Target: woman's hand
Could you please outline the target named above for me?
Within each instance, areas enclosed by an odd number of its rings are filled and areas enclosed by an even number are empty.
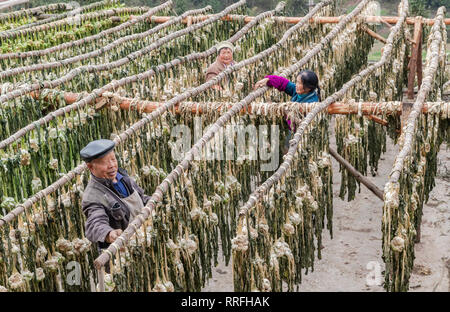
[[[254,86],[254,90],[255,90],[262,87],[266,85],[269,79],[267,78],[265,78],[257,82]]]

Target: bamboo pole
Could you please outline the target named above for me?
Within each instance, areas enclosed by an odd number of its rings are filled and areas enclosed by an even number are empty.
[[[17,206],[0,220],[0,228],[12,221],[35,203],[58,190],[71,181],[76,175],[81,175],[83,171],[87,169],[87,165],[83,163],[78,166],[44,189],[40,191]],[[193,91],[188,91],[169,101],[168,106],[161,108],[157,111],[153,112],[151,116],[142,119],[131,126],[115,138],[114,142],[118,145],[124,142],[137,131],[153,119],[166,111],[172,106],[186,98],[200,93],[210,88],[225,77],[226,73],[220,73],[217,77],[204,84]],[[31,124],[21,130],[9,138],[0,143],[0,149],[10,144],[36,127],[36,124],[46,124],[46,119],[50,120],[64,114],[64,112],[80,106],[84,106],[93,101],[103,93],[102,89],[93,92],[93,93],[69,106],[62,108]],[[233,43],[241,38],[254,26],[260,21],[275,14],[284,8],[283,6],[277,7],[277,9],[259,14],[256,19],[246,25],[228,40]],[[275,51],[280,46],[274,45],[275,48],[270,48],[247,60],[242,61],[235,65],[231,66],[227,69],[227,74],[244,67],[249,64],[254,63],[264,56]],[[122,79],[118,82],[108,84],[109,89],[113,89],[122,82],[124,84],[131,81],[129,78],[137,79],[141,79],[149,77],[156,72],[152,69],[150,71]],[[216,47],[213,47],[202,53],[194,53],[190,56],[202,58],[207,52],[211,54],[217,51]],[[179,58],[167,64],[159,65],[161,71],[168,69],[172,63],[180,64],[183,62]],[[292,34],[305,24],[306,20],[291,28],[288,34]],[[319,3],[310,15],[314,14],[327,3],[331,0],[325,0],[320,5]],[[283,36],[284,42],[288,39],[290,35]],[[183,60],[190,61],[187,57]]]
[[[113,69],[124,65],[145,55],[167,43],[179,37],[181,37],[191,32],[204,27],[219,20],[221,16],[225,15],[239,7],[245,4],[245,0],[240,0],[240,1],[228,7],[218,15],[201,23],[192,25],[188,28],[185,28],[169,34],[159,39],[155,42],[118,60],[102,64],[94,65],[84,65],[77,68],[73,69],[63,76],[53,80],[37,83],[19,88],[6,94],[0,96],[0,104],[4,102],[24,95],[36,90],[44,88],[54,88],[69,81],[82,74],[86,74],[94,72],[105,71],[109,71]],[[40,69],[45,69],[47,66],[42,63]],[[174,24],[173,22],[169,21],[162,25]]]
[[[149,11],[142,15],[115,27],[104,30],[99,33],[95,35],[90,36],[73,41],[60,44],[56,46],[44,49],[25,52],[11,53],[0,54],[0,60],[3,59],[26,58],[31,57],[38,57],[73,47],[79,46],[89,42],[104,38],[109,35],[114,34],[132,26],[151,17],[156,9],[160,10],[161,9],[172,6],[174,1],[169,0],[156,7],[149,10]]]
[[[344,96],[356,83],[361,82],[363,78],[373,73],[378,68],[379,68],[385,64],[392,52],[393,48],[393,44],[398,35],[402,33],[402,26],[406,19],[406,16],[408,12],[408,0],[403,0],[399,18],[397,23],[392,29],[387,40],[387,42],[381,58],[378,62],[368,67],[353,77],[350,81],[346,82],[342,88],[326,98],[325,101],[316,106],[305,118],[303,118],[296,131],[293,140],[290,141],[290,146],[288,151],[284,158],[285,159],[273,175],[270,177],[263,183],[250,195],[248,200],[241,208],[239,214],[241,219],[245,216],[249,210],[257,204],[276,182],[280,180],[288,171],[295,157],[302,136],[305,130],[317,115],[338,99]]]
[[[129,41],[141,39],[152,35],[172,25],[180,22],[180,20],[186,17],[197,14],[202,13],[211,9],[211,5],[201,9],[187,11],[180,16],[172,19],[165,23],[141,33],[133,34],[120,38],[96,50],[87,53],[64,59],[52,62],[35,64],[27,66],[19,67],[0,72],[0,80],[9,77],[29,72],[45,70],[55,68],[62,67],[96,57],[108,52],[125,43]],[[163,5],[157,7],[149,11],[145,15],[147,17],[151,16],[169,5],[168,2]]]
[[[392,16],[366,16],[362,18],[364,18],[366,23],[378,23],[383,22],[392,25],[396,24],[398,20],[398,17]],[[331,23],[338,23],[344,16],[338,16],[336,17],[319,17],[311,18],[310,21],[312,23],[318,23],[322,24]],[[223,21],[243,21],[246,23],[250,22],[254,17],[250,16],[236,15],[228,15],[222,18]],[[302,17],[274,17],[275,22],[282,23],[296,24]],[[151,22],[162,23],[170,19],[170,16],[153,16]],[[423,19],[424,24],[429,25],[433,25],[435,21],[434,19]],[[412,18],[407,18],[406,23],[410,25],[414,25],[416,19]],[[209,15],[203,16],[198,16],[195,21],[200,21],[206,19]],[[450,25],[450,18],[444,20],[445,25]],[[186,18],[182,23],[187,23]]]
[[[99,268],[103,266],[109,261],[111,256],[115,255],[120,248],[128,241],[135,232],[151,214],[153,209],[162,199],[164,194],[173,183],[177,180],[179,176],[189,168],[189,165],[205,144],[214,137],[215,133],[228,121],[235,115],[239,113],[243,107],[248,105],[257,98],[261,96],[267,91],[269,87],[265,86],[248,94],[242,101],[235,105],[218,119],[215,123],[210,126],[208,130],[201,139],[197,141],[191,149],[187,152],[185,157],[163,181],[156,189],[147,204],[142,210],[140,217],[135,218],[129,225],[121,235],[122,239],[117,239],[114,244],[109,246],[107,250],[100,255],[94,262],[95,266]],[[345,25],[355,18],[367,4],[369,0],[364,0],[335,27],[299,61],[284,71],[281,75],[285,77],[297,71],[322,50],[343,29]],[[286,34],[295,29],[302,23],[306,23],[309,16],[312,16],[314,11],[318,8],[319,4],[298,24],[289,30],[276,45],[260,53],[266,54],[268,50],[276,50],[281,44],[281,42],[287,40]],[[231,72],[231,68],[237,65],[228,67],[215,78],[207,82],[203,86],[209,84],[212,86],[217,83],[217,78],[225,75]]]
[[[346,168],[346,170],[354,176],[356,180],[363,184],[374,194],[379,198],[384,201],[383,195],[383,191],[382,191],[373,183],[365,177],[358,171],[347,161],[341,156],[337,153],[337,151],[330,147],[329,150],[330,155],[331,155],[342,165]]]

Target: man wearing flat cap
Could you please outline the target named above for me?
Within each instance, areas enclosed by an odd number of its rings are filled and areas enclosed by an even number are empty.
[[[91,142],[81,150],[80,154],[82,159],[86,162],[91,174],[90,180],[83,194],[82,203],[82,208],[87,218],[85,226],[85,234],[88,239],[94,243],[97,243],[99,248],[106,248],[118,238],[122,232],[134,218],[142,209],[150,198],[144,192],[137,184],[127,173],[124,169],[118,167],[117,159],[113,150],[115,146],[114,141],[102,139]]]
[[[229,66],[234,65],[233,56],[233,45],[230,43],[225,41],[217,45],[217,49],[218,55],[215,62],[209,66],[206,72],[206,82],[212,79]],[[215,88],[220,89],[220,85],[216,85]]]

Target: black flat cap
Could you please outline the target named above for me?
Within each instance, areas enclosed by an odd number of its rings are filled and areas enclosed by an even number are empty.
[[[80,152],[81,157],[84,161],[89,162],[95,159],[100,158],[105,155],[112,150],[115,146],[115,145],[114,141],[106,139],[99,139],[101,140],[96,140],[89,143],[83,148]]]

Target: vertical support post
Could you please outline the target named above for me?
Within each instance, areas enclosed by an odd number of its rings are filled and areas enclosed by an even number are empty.
[[[104,273],[104,268],[103,266],[99,269],[97,269],[97,273],[98,277],[99,287],[98,291],[101,292],[105,292],[105,281],[104,277],[105,271]]]
[[[419,57],[420,59],[420,67],[422,63],[421,51],[418,50],[421,48],[421,39],[423,27],[423,19],[420,15],[415,18],[414,29],[414,39],[413,37],[414,42],[412,46],[411,57],[409,61],[408,67],[409,71],[408,76],[408,90],[407,95],[408,99],[414,99],[414,86],[417,69],[418,61]],[[422,68],[420,68],[421,73]],[[420,83],[418,86],[420,87]],[[420,53],[420,57],[419,56]]]
[[[419,89],[422,83],[423,75],[422,65],[423,61],[422,54],[422,42],[423,30],[422,28],[421,34],[419,40],[418,54],[417,63],[416,68],[417,66],[417,78]]]

